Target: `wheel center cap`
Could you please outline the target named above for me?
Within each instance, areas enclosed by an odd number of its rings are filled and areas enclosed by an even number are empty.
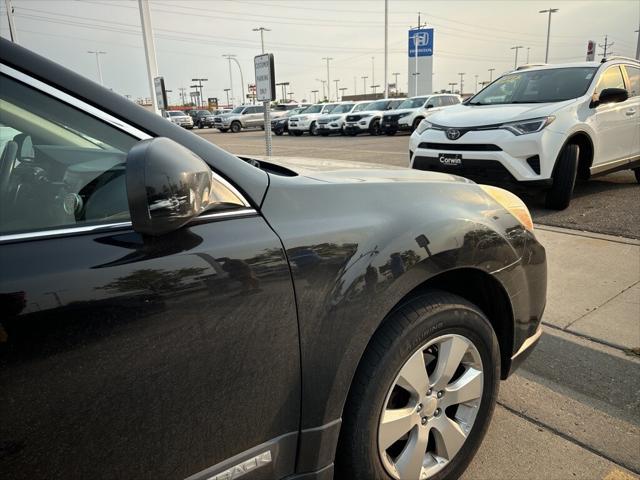
[[[438,404],[437,399],[433,396],[429,396],[431,397],[426,398],[424,402],[423,403],[423,412],[425,416],[431,417],[433,416],[437,408]]]

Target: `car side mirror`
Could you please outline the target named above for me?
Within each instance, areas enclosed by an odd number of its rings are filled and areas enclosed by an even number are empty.
[[[141,141],[129,151],[126,161],[126,188],[132,224],[135,231],[143,234],[158,236],[178,229],[216,203],[213,191],[214,181],[212,169],[197,155],[171,139],[160,137]]]
[[[602,104],[611,103],[617,103],[625,101],[628,99],[628,92],[626,89],[618,88],[606,88],[595,98],[592,100],[591,104],[592,108]]]
[[[427,106],[426,104],[426,109],[429,109],[434,107],[434,105],[432,104],[428,104]]]

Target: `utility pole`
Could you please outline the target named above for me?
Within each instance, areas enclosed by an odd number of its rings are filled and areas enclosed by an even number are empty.
[[[462,72],[463,73],[458,73],[459,77],[460,75],[460,95],[463,95],[464,92],[463,87],[464,83],[463,82],[463,78],[466,73]]]
[[[184,106],[186,102],[185,98],[185,94],[186,88],[184,87],[179,87],[181,102],[182,100],[182,106]]]
[[[228,88],[224,89],[224,90],[226,94],[227,103],[226,101],[227,108],[230,104],[229,99],[229,92],[231,89],[229,88]]]
[[[327,81],[326,79],[327,85],[327,99],[330,101],[331,96],[330,91],[330,73],[329,64],[330,60],[334,60],[333,59],[332,57],[323,57],[323,60],[326,60],[327,72]]]
[[[391,74],[394,76],[395,86],[395,90],[396,96],[398,93],[398,76],[401,74],[397,72],[395,72]]]
[[[317,103],[317,93],[320,91],[316,90],[312,90],[311,93],[313,93],[314,97],[314,101],[313,102],[314,104]]]
[[[373,56],[371,57],[372,65],[372,74],[371,78],[372,80],[372,84],[375,83],[375,57]]]
[[[555,8],[548,8],[550,9],[538,11],[540,12],[538,13],[548,13],[548,20],[547,39],[546,44],[545,63],[548,63],[549,51],[550,33],[551,19],[551,15],[559,11],[559,9]],[[517,49],[516,51],[516,58],[517,56]]]
[[[17,44],[18,42],[16,29],[14,19],[14,9],[12,5],[12,0],[5,0],[5,6],[7,10],[7,17],[9,26],[10,36],[11,41]]]
[[[514,69],[518,68],[517,67],[517,63],[518,53],[519,49],[525,48],[522,46],[515,46],[510,48],[512,49],[510,50],[515,50],[515,56]]]
[[[258,27],[251,30],[255,32],[259,31],[260,32],[261,44],[261,49],[263,54],[265,53],[264,44],[264,39],[263,35],[265,31],[271,31],[270,29],[263,27]]]
[[[608,50],[610,53],[610,47],[611,47],[616,43],[612,42],[608,42],[608,35],[605,35],[605,40],[604,44],[599,44],[600,47],[603,48],[603,53],[599,55],[605,58],[606,58]]]
[[[635,59],[640,60],[640,29],[635,31],[638,35],[636,51]]]
[[[324,100],[326,98],[325,89],[326,80],[323,80],[318,78],[315,80],[321,82],[322,86],[322,99]]]
[[[342,87],[338,90],[341,92],[341,96],[340,100],[343,101],[344,93],[347,89],[348,90],[346,87]]]
[[[366,95],[366,81],[368,78],[368,76],[363,76],[361,77],[363,80],[363,94]]]
[[[530,47],[527,47],[527,55],[526,64],[529,64],[530,60]]]
[[[385,0],[385,28],[384,43],[385,41],[384,48],[384,93],[383,97],[387,99],[389,95],[388,86],[388,0]]]
[[[91,54],[95,54],[97,64],[97,68],[99,80],[101,85],[104,86],[103,78],[99,56],[108,53],[104,51],[87,51],[87,53]]]
[[[241,105],[244,104],[245,100],[244,81],[241,66],[236,57],[236,55],[226,54],[227,55],[223,55],[223,57],[228,59],[229,60],[230,82],[231,80],[231,61],[234,61],[238,67],[241,79],[241,90],[242,92]],[[232,85],[229,86],[232,88]]]
[[[148,79],[153,109],[156,114],[160,115],[156,98],[154,80],[158,75],[157,56],[156,58],[155,46],[151,23],[151,18],[148,0],[138,0],[143,38],[145,51]]]
[[[335,79],[334,81],[335,85],[336,99],[336,101],[339,101],[339,95],[338,93],[339,89],[338,84],[340,80],[339,79]]]
[[[289,82],[282,82],[280,83],[276,83],[276,86],[281,86],[282,98],[283,103],[286,103],[286,86],[290,85],[289,84]]]
[[[199,106],[204,106],[203,95],[203,87],[202,82],[207,81],[209,80],[206,78],[193,78],[192,81],[194,82],[198,82],[198,85],[196,85],[200,93],[199,98]]]
[[[488,70],[490,74],[490,77],[489,82],[493,81],[492,80],[493,71],[495,71],[495,68],[489,68]]]
[[[231,56],[227,56],[225,57],[224,55],[222,56],[228,59],[229,73],[229,90],[231,93],[231,97],[232,101],[234,99],[233,88],[232,72],[231,63]],[[229,102],[226,103],[229,105]]]

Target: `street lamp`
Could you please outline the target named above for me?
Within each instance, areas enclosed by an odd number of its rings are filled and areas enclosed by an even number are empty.
[[[242,93],[241,104],[243,104],[245,100],[244,83],[242,71],[240,64],[237,59],[235,55],[227,54],[222,57],[227,58],[229,62],[230,85],[231,89],[233,88],[232,84],[231,69],[231,61],[234,61],[238,67],[241,79],[241,87]],[[233,93],[232,96],[233,98]]]
[[[224,89],[224,90],[226,94],[227,103],[226,101],[227,108],[230,105],[229,100],[229,92],[231,89],[229,88],[228,88]]]
[[[263,27],[258,27],[253,29],[252,30],[252,31],[257,32],[259,31],[260,32],[261,44],[261,49],[263,54],[265,53],[264,46],[264,40],[263,33],[266,31],[271,31],[270,29]]]
[[[515,56],[514,69],[518,68],[517,67],[517,63],[518,53],[519,49],[525,48],[522,46],[515,46],[510,48],[512,49],[510,50],[515,50]]]
[[[341,92],[341,100],[344,101],[343,99],[344,95],[344,92],[349,89],[345,88],[347,87],[342,87],[338,90]]]
[[[368,76],[364,76],[360,77],[363,79],[363,94],[367,95],[366,94],[366,81],[368,78]]]
[[[476,74],[474,75],[475,79],[475,93],[477,93],[478,89],[478,79],[479,75]]]
[[[401,74],[397,72],[395,72],[391,74],[394,76],[396,95],[398,94],[398,76]]]
[[[314,104],[317,103],[317,93],[320,91],[316,90],[312,90],[311,93],[313,93],[314,97],[314,101],[313,102]]]
[[[316,81],[321,82],[322,86],[322,98],[324,99],[328,98],[326,96],[326,90],[325,88],[326,80],[324,80],[317,78]]]
[[[100,84],[104,86],[99,55],[103,55],[107,53],[108,52],[102,51],[87,51],[87,53],[91,54],[95,54],[96,58],[98,74],[99,78]]]
[[[466,73],[462,72],[463,73],[458,73],[459,77],[460,75],[460,94],[462,95],[464,94],[463,87],[463,78]]]
[[[198,85],[195,86],[199,89],[200,94],[199,95],[199,102],[198,106],[202,106],[203,104],[203,87],[202,82],[204,81],[208,81],[208,79],[204,78],[193,78],[192,81],[194,82],[198,82]]]
[[[489,82],[493,81],[492,80],[492,75],[494,70],[495,72],[495,68],[489,68],[488,70],[490,74],[490,77]]]
[[[340,80],[339,79],[335,79],[334,81],[335,85],[336,99],[336,101],[339,101],[339,95],[338,93],[339,89],[338,85]]]
[[[327,98],[330,102],[331,95],[330,94],[330,77],[329,64],[330,60],[334,60],[333,59],[332,57],[323,57],[323,60],[326,60],[327,68],[327,81],[326,79],[327,85]]]
[[[282,95],[282,102],[285,103],[286,103],[286,86],[290,85],[289,84],[289,82],[283,82],[279,83],[276,83],[276,86],[280,86],[283,88],[281,89]]]
[[[448,84],[450,87],[450,93],[455,93],[453,86],[454,88],[457,84],[457,82],[449,82]]]
[[[550,36],[551,14],[559,11],[559,9],[555,8],[548,8],[550,9],[538,11],[540,12],[538,13],[548,13],[548,20],[547,39],[546,44],[545,63],[548,63],[549,46]],[[517,55],[517,50],[516,52],[516,57]]]
[[[374,85],[371,86],[371,87],[373,91],[374,99],[376,94],[376,89],[381,86],[378,84]]]

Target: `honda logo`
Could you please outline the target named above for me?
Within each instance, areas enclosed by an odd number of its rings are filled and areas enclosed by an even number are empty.
[[[446,135],[449,140],[457,140],[461,135],[461,134],[460,130],[452,128],[450,128],[446,130]]]

